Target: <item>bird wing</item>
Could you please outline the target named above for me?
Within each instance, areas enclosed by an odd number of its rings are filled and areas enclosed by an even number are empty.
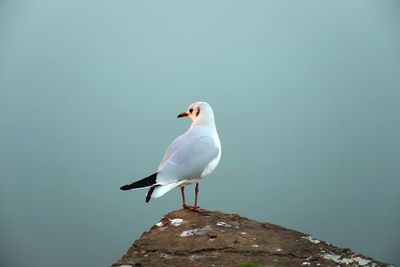
[[[177,138],[169,147],[158,169],[157,182],[159,184],[166,184],[178,181],[184,179],[200,179],[202,173],[208,164],[219,155],[219,148],[213,136],[207,135],[202,135],[198,136],[194,133],[187,132],[187,133]]]

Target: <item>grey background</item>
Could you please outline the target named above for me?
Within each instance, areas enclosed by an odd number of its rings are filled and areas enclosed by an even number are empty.
[[[400,5],[398,1],[161,1],[8,1],[2,0],[0,8],[0,266],[107,266],[118,259],[138,236],[159,220],[163,214],[180,207],[179,189],[172,191],[163,197],[144,204],[145,191],[121,192],[119,186],[152,173],[156,168],[168,144],[189,127],[189,121],[176,119],[176,115],[185,110],[190,103],[200,100],[207,101],[213,106],[223,149],[220,167],[200,185],[200,205],[208,209],[220,210],[278,224],[311,234],[317,238],[364,253],[383,261],[400,264],[400,163],[399,121],[400,77]]]

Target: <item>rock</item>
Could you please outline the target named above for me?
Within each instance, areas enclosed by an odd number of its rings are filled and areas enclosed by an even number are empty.
[[[287,229],[274,224],[257,222],[234,214],[226,214],[216,211],[206,211],[199,213],[186,210],[178,210],[165,215],[160,221],[138,239],[134,243],[120,260],[112,265],[113,267],[148,266],[321,266],[365,266],[376,267],[389,265],[346,249],[336,247],[326,242],[315,239],[309,235]]]

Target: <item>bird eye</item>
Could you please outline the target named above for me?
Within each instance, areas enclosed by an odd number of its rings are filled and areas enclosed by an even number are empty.
[[[190,107],[189,112],[192,113],[193,111],[192,107],[191,109]]]

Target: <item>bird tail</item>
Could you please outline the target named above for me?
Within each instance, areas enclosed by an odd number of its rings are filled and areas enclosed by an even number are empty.
[[[148,187],[152,186],[156,184],[156,182],[157,174],[159,173],[155,173],[151,175],[138,181],[134,182],[130,184],[125,185],[119,188],[122,190],[128,190],[140,188]]]
[[[146,196],[146,203],[148,203],[149,202],[151,198],[158,198],[174,188],[179,186],[184,183],[184,181],[176,182],[177,181],[162,185],[158,184],[153,185],[149,190]]]
[[[183,181],[179,182],[174,182],[164,185],[159,186],[155,186],[151,193],[152,193],[153,196],[151,197],[157,198],[161,197],[163,195],[174,188],[177,187],[183,183]],[[154,190],[154,194],[153,192]]]

